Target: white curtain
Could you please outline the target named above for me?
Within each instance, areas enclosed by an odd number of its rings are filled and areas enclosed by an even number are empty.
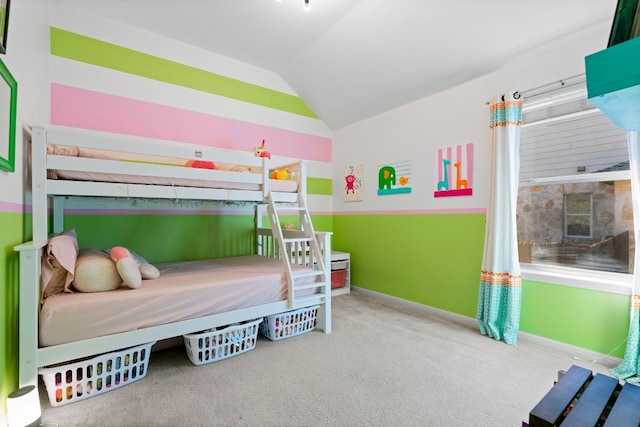
[[[489,191],[489,202],[487,207],[485,240],[480,282],[480,287],[477,316],[480,332],[497,340],[504,340],[507,344],[516,345],[519,328],[521,297],[521,278],[518,251],[516,219],[516,212],[519,177],[519,152],[522,115],[522,101],[518,92],[494,98],[490,105],[490,129],[491,137]]]
[[[632,131],[627,133],[629,152],[633,210],[635,246],[634,267],[633,294],[631,298],[630,323],[626,349],[623,361],[610,371],[618,378],[629,382],[640,382],[640,343],[639,341],[640,325],[640,249],[639,245],[640,217],[640,145],[639,136],[640,132],[636,131]]]

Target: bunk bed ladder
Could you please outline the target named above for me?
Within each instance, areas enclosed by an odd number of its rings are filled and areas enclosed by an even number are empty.
[[[282,206],[276,204],[270,192],[269,194],[267,210],[271,225],[273,236],[277,240],[281,256],[285,262],[287,278],[293,285],[288,288],[289,309],[305,298],[296,296],[296,292],[325,286],[329,286],[329,290],[324,289],[325,293],[330,291],[329,279],[323,258],[303,195],[298,195],[298,203],[294,206]],[[295,211],[299,213],[300,230],[283,230],[279,215]],[[314,271],[293,272],[292,264],[306,265],[314,267]],[[308,277],[317,278],[310,284]],[[304,279],[305,284],[298,283]]]

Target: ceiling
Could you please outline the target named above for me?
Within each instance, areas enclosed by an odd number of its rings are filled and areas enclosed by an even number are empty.
[[[58,2],[128,24],[276,72],[333,131],[337,129],[494,71],[511,57],[603,21],[611,22],[618,0],[310,0],[311,11],[304,11],[304,0],[58,0]]]

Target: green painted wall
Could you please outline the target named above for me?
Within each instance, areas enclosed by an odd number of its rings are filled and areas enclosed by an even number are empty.
[[[352,285],[476,319],[479,276],[482,257],[485,221],[485,214],[423,215],[338,215],[334,215],[334,248],[351,253],[351,281]],[[521,331],[616,357],[623,357],[625,346],[620,344],[626,338],[629,321],[629,296],[524,280],[522,294]]]
[[[623,295],[566,286],[523,280],[522,291],[521,330],[539,336],[621,358],[624,356],[625,344],[623,343],[628,334],[630,297]]]
[[[485,218],[484,214],[466,215],[338,215],[334,215],[334,249],[351,253],[351,283],[356,286],[474,318],[476,314],[479,274],[482,258]]]
[[[101,249],[108,249],[115,245],[126,246],[152,262],[174,261],[244,255],[254,253],[254,215],[248,212],[247,215],[166,215],[162,214],[132,215],[65,215],[65,228],[75,228],[80,248],[95,247]],[[311,217],[316,230],[331,231],[331,215],[316,215]],[[282,220],[294,222],[294,218],[283,217]]]
[[[18,386],[18,312],[19,290],[19,255],[12,248],[25,240],[24,221],[24,214],[0,212],[0,243],[2,247],[2,256],[0,256],[0,273],[1,277],[0,286],[0,330],[0,396],[5,397]],[[0,420],[6,413],[6,405],[4,397],[0,406]]]

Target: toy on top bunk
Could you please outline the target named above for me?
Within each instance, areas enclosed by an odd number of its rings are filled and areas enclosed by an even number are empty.
[[[265,146],[265,141],[263,138],[261,146],[255,147],[254,149],[254,153],[256,157],[265,157],[271,160],[271,156],[270,152],[266,151]]]
[[[82,292],[100,292],[114,290],[121,287],[123,283],[130,288],[135,289],[141,287],[143,279],[153,279],[159,277],[160,273],[158,269],[136,253],[120,246],[116,246],[107,251],[94,248],[78,249],[78,245],[75,230],[71,229],[49,239],[43,253],[41,265],[42,273],[42,301],[49,296],[62,292],[73,293],[72,289]]]
[[[217,168],[214,162],[202,160],[188,160],[185,164],[186,167],[198,168],[215,170]]]
[[[283,169],[285,170],[275,170],[270,173],[270,178],[272,179],[283,180],[287,180],[289,179],[289,175],[288,168]]]

